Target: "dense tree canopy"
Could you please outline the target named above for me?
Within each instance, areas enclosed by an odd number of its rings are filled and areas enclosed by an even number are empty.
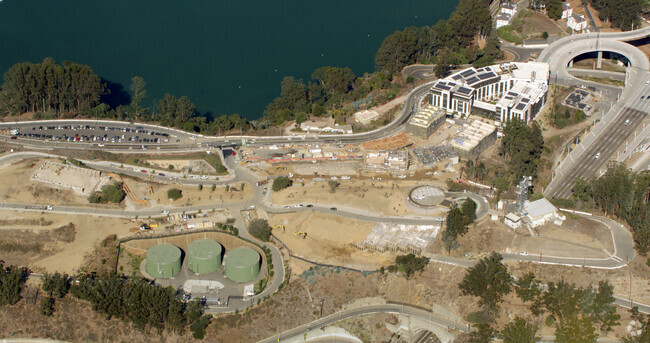
[[[503,296],[507,294],[511,291],[511,284],[512,278],[508,271],[507,267],[503,264],[501,255],[495,252],[488,256],[481,259],[475,266],[471,267],[459,285],[463,294],[479,297],[479,305],[492,309],[497,308]]]
[[[634,234],[635,247],[640,253],[645,254],[650,250],[650,172],[635,173],[621,164],[611,163],[604,175],[588,182],[581,179],[576,180],[573,189],[573,197],[584,207],[589,208],[592,204],[602,210],[608,215],[613,214],[625,220],[630,226]]]
[[[502,338],[504,343],[534,343],[540,340],[534,336],[537,331],[537,327],[533,324],[528,323],[522,318],[516,317],[513,321],[505,325],[505,326],[501,333]]]
[[[449,252],[458,246],[457,239],[465,234],[469,230],[468,226],[476,220],[476,212],[477,206],[475,202],[468,198],[463,203],[460,208],[454,204],[449,211],[446,218],[446,228],[441,234],[441,239],[447,251]]]
[[[203,313],[203,307],[195,301],[189,304],[182,303],[178,298],[175,290],[170,287],[160,287],[142,279],[125,278],[114,275],[103,277],[80,276],[71,287],[70,292],[73,296],[90,302],[94,310],[105,315],[109,318],[115,317],[132,322],[138,329],[154,328],[160,331],[166,329],[176,332],[183,332],[186,326],[200,319]]]
[[[291,186],[292,182],[288,177],[281,176],[274,179],[272,185],[272,190],[275,191],[279,191],[288,187]]]
[[[590,2],[599,12],[599,18],[602,20],[606,20],[611,22],[612,26],[626,30],[631,30],[634,25],[634,28],[640,28],[640,15],[643,9],[643,4],[642,0],[590,0]]]
[[[0,259],[0,306],[13,304],[20,300],[20,295],[27,278],[27,270],[24,268],[20,268],[13,266],[5,267],[2,261]]]
[[[89,66],[82,65],[67,61],[60,65],[50,58],[45,58],[42,63],[33,63],[27,62],[14,64],[4,75],[4,81],[0,95],[0,116],[8,115],[21,114],[28,111],[51,112],[59,114],[70,112],[84,112],[88,111],[99,103],[100,97],[105,91],[105,86]]]
[[[541,130],[537,122],[533,122],[532,126],[528,126],[522,121],[518,119],[514,119],[507,122],[503,131],[504,135],[502,139],[501,153],[509,163],[511,173],[517,181],[523,176],[528,176],[537,177],[537,168],[543,150],[544,142]]]

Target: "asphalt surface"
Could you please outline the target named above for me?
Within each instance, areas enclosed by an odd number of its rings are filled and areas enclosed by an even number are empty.
[[[618,102],[591,131],[582,141],[560,164],[555,170],[553,179],[543,193],[548,197],[569,197],[575,178],[580,177],[587,179],[597,175],[597,173],[616,152],[621,146],[643,122],[650,107],[650,100],[640,98],[650,96],[650,87],[645,86],[645,82],[650,81],[649,62],[645,54],[635,47],[621,41],[641,38],[650,35],[650,27],[640,30],[617,33],[592,33],[570,36],[554,42],[542,51],[538,60],[550,63],[551,73],[550,82],[560,85],[568,86],[580,84],[616,92],[616,87],[579,79],[569,73],[568,63],[576,57],[588,52],[599,51],[613,51],[625,56],[629,59],[631,66],[627,68],[627,81]],[[594,72],[593,76],[598,76],[602,72]]]

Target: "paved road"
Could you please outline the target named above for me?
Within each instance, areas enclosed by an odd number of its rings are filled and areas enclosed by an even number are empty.
[[[451,329],[463,332],[469,332],[468,327],[466,323],[460,323],[438,316],[433,313],[409,306],[393,304],[386,304],[382,305],[373,305],[363,306],[341,311],[300,326],[294,328],[268,338],[259,341],[259,343],[267,343],[276,342],[302,335],[312,330],[317,329],[350,318],[357,316],[378,313],[388,313],[408,315],[419,318],[423,321],[445,326]]]
[[[242,139],[246,140],[248,146],[275,144],[285,144],[306,143],[323,144],[330,143],[355,144],[391,136],[403,130],[404,126],[417,109],[417,103],[428,91],[433,83],[426,83],[413,89],[407,96],[402,113],[393,121],[386,126],[367,132],[352,134],[340,134],[309,136],[278,136],[274,137],[242,136],[212,137],[196,135],[190,137],[196,138],[195,143],[172,142],[161,144],[148,144],[144,150],[141,143],[105,143],[100,147],[100,143],[88,142],[64,142],[19,138],[14,140],[10,139],[8,132],[0,136],[0,142],[4,142],[23,146],[29,148],[43,150],[60,150],[64,149],[77,150],[95,150],[126,153],[146,153],[150,154],[161,153],[203,151],[226,146],[238,145],[242,143]],[[44,125],[48,123],[60,125],[74,124],[79,125],[97,125],[95,120],[64,120],[62,121],[41,121],[10,123],[0,123],[0,130],[6,130],[16,128],[24,128]],[[129,123],[114,121],[103,121],[104,125],[118,126],[130,125]],[[164,130],[172,130],[180,135],[176,130],[152,125],[148,125],[149,129]]]
[[[598,83],[578,79],[570,74],[567,66],[569,61],[582,54],[594,51],[613,51],[628,57],[631,66],[627,68],[627,82],[618,102],[603,118],[571,153],[560,164],[554,172],[554,177],[543,193],[548,197],[569,197],[575,178],[580,177],[587,179],[595,175],[616,152],[620,147],[643,123],[650,107],[650,100],[645,99],[650,93],[650,88],[645,85],[645,81],[650,81],[649,62],[645,54],[634,46],[621,42],[621,40],[637,39],[650,35],[650,27],[640,30],[618,33],[594,33],[575,35],[556,41],[543,51],[538,60],[550,63],[552,83],[568,86],[578,84],[608,89],[607,87]]]

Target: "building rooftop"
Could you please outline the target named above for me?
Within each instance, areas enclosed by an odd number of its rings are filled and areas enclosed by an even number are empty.
[[[545,198],[543,198],[538,200],[528,203],[527,208],[528,215],[532,218],[536,218],[541,217],[550,213],[556,212],[558,210]]]
[[[486,137],[491,134],[496,130],[495,126],[476,120],[475,120],[462,131],[452,140],[451,144],[455,147],[464,150],[470,150],[475,147]]]
[[[423,127],[428,127],[437,119],[446,114],[444,111],[437,107],[432,105],[427,105],[418,112],[418,113],[409,120],[409,124],[411,125]]]
[[[585,17],[581,14],[573,14],[572,16],[576,23],[577,22],[581,22],[586,21]]]
[[[521,220],[521,218],[515,214],[511,212],[506,215],[505,218],[513,222],[517,222]]]
[[[570,4],[565,2],[564,4],[563,2],[563,10],[566,10],[571,9],[571,5]]]
[[[513,10],[516,8],[516,4],[512,2],[503,2],[501,5],[502,8]]]

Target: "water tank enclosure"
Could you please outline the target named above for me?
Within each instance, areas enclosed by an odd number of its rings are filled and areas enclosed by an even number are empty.
[[[260,270],[261,258],[258,252],[248,247],[238,247],[228,252],[224,258],[225,266],[225,275],[230,279],[237,282],[249,282],[255,279],[259,273]]]
[[[222,246],[214,240],[206,239],[202,239],[190,243],[187,250],[188,258],[188,268],[198,274],[204,274],[216,271],[221,265]]]
[[[147,250],[146,257],[146,271],[152,276],[158,278],[171,278],[175,276],[180,272],[181,266],[181,250],[177,247],[171,244],[160,244],[154,246]]]

